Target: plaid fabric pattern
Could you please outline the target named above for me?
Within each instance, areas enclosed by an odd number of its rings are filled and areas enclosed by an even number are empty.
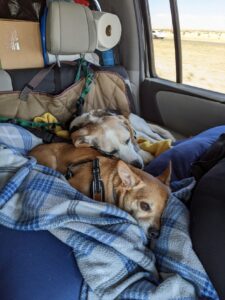
[[[180,300],[193,300],[202,297],[208,299],[219,299],[207,275],[193,250],[188,231],[189,221],[188,211],[183,203],[190,195],[195,182],[191,178],[181,182],[179,190],[172,194],[163,215],[161,234],[155,245],[152,245],[153,251],[148,247],[148,242],[142,230],[131,216],[125,212],[109,204],[96,202],[88,198],[70,186],[61,174],[55,171],[37,164],[34,158],[25,156],[28,150],[42,142],[29,132],[17,126],[8,124],[0,124],[0,224],[16,230],[47,230],[72,248],[84,281],[81,296],[82,300],[109,299]]]

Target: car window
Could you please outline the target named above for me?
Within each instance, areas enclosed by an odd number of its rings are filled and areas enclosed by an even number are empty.
[[[188,1],[182,0],[178,0],[178,6],[180,19],[180,23],[182,46],[183,70],[183,83],[207,89],[225,93],[225,1],[217,0],[212,1],[206,0],[200,0],[196,1],[195,5],[190,5]]]
[[[182,83],[214,91],[225,93],[225,4],[224,0],[217,0],[213,1],[205,0],[191,1],[181,0],[177,0],[179,16],[181,44],[182,64]],[[159,77],[170,80],[176,81],[176,66],[174,44],[174,38],[170,5],[170,0],[148,0],[151,19],[153,44],[156,74]]]
[[[173,38],[173,34],[172,21],[170,11],[169,1],[161,0],[149,0],[149,4],[151,17],[152,33],[154,53],[155,63],[155,68],[157,76],[166,79],[174,81],[176,80],[175,58],[175,54]]]

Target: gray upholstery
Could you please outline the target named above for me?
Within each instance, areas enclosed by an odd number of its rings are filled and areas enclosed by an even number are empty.
[[[145,50],[140,47],[144,41],[142,36],[140,32],[138,32],[138,26],[136,17],[137,11],[134,6],[136,2],[137,6],[139,1],[140,0],[135,1],[127,0],[99,0],[102,10],[105,11],[116,14],[119,18],[121,22],[123,32],[119,46],[120,64],[124,66],[128,73],[131,84],[133,97],[134,95],[136,112],[139,113],[139,95],[140,75],[144,78],[143,60],[145,56]],[[142,29],[143,34],[144,30]]]
[[[70,3],[61,1],[55,1],[50,3],[49,3],[47,20],[46,37],[46,44],[48,52],[57,55],[61,54],[66,55],[80,53],[92,52],[96,49],[97,41],[96,27],[93,26],[94,22],[93,16],[90,9],[84,6],[78,5],[74,3]]]
[[[5,91],[11,91],[13,90],[11,77],[9,75],[6,71],[2,70],[0,70],[0,92]]]

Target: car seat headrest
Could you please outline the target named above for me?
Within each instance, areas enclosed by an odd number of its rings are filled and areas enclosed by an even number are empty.
[[[6,71],[2,70],[0,70],[0,92],[5,91],[11,91],[13,90],[12,81],[10,76]]]
[[[73,3],[74,2],[57,1],[49,2],[46,29],[46,46],[49,53],[56,55],[67,55],[94,52],[95,49],[102,51],[112,48],[119,42],[121,35],[121,24],[119,19],[116,15],[107,13],[97,12],[92,12],[88,7]]]
[[[53,2],[49,3],[47,20],[46,35],[46,42],[47,50],[51,53],[57,55],[61,54],[63,55],[81,53],[92,52],[96,49],[97,39],[96,28],[97,27],[93,26],[94,21],[93,16],[91,10],[87,7],[72,3],[60,1]]]

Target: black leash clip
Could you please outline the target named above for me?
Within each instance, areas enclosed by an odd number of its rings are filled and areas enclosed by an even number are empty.
[[[99,159],[94,159],[93,162],[93,167],[92,171],[93,175],[93,178],[91,186],[91,194],[93,199],[99,201],[104,202],[105,200],[105,198],[104,185],[100,175],[100,172]]]
[[[67,170],[65,176],[66,180],[68,180],[72,178],[73,177],[73,173],[71,169],[73,166],[72,164],[69,164],[67,168]]]
[[[77,117],[83,114],[83,110],[84,100],[82,97],[79,97],[77,100],[76,105],[76,109],[75,116]]]

